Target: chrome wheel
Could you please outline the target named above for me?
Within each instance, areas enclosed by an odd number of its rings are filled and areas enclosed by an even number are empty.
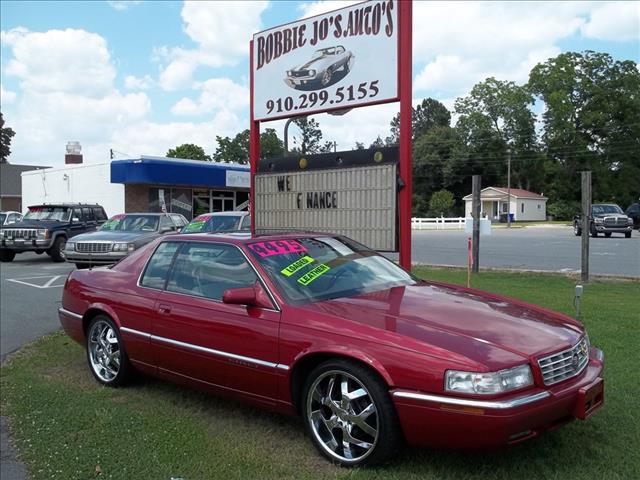
[[[121,362],[121,350],[115,330],[109,323],[103,320],[99,320],[92,325],[88,337],[88,348],[90,364],[95,374],[102,382],[109,383],[113,381],[117,376],[120,370]]]
[[[341,370],[331,370],[319,375],[308,391],[306,402],[306,419],[314,436],[324,450],[332,457],[344,463],[358,463],[372,453],[378,441],[379,433],[378,411],[372,397],[361,381],[352,375]]]
[[[323,86],[327,86],[330,82],[332,78],[332,73],[330,69],[326,69],[321,78],[321,82]]]

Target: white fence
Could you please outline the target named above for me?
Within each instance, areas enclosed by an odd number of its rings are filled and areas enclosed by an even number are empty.
[[[451,218],[441,217],[436,217],[432,218],[412,218],[412,230],[465,230],[465,223],[466,219],[463,217],[455,217]]]

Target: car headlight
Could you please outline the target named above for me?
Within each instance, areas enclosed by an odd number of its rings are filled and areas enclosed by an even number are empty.
[[[314,76],[316,75],[316,71],[314,70],[309,70],[309,76]]]
[[[66,245],[65,249],[68,250],[74,250],[75,248],[75,242],[67,242]]]
[[[113,251],[127,251],[131,252],[131,251],[135,250],[135,244],[133,243],[114,243],[113,247]]]
[[[603,219],[598,217],[594,219],[594,223],[598,224],[602,224],[603,223]]]
[[[529,364],[495,372],[481,373],[447,370],[445,374],[445,391],[475,394],[496,394],[510,391],[533,385],[533,377]]]
[[[49,233],[47,229],[38,229],[37,232],[37,238],[40,239],[47,239],[48,237],[48,233]]]
[[[628,225],[633,225],[633,220],[632,218],[628,218],[627,221]]]
[[[289,70],[286,72],[287,76],[291,77],[292,76],[292,72],[293,71]]]

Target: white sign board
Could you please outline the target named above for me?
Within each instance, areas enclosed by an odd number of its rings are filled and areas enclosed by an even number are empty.
[[[252,64],[253,78],[253,106],[254,120],[269,120],[398,100],[398,0],[384,0],[359,3],[352,6],[270,29],[254,35]]]
[[[378,251],[396,251],[397,179],[396,163],[375,166],[275,173],[261,173],[255,176],[255,228],[257,233],[266,233],[295,230],[325,232],[345,235]]]
[[[226,170],[226,174],[225,183],[226,187],[250,188],[250,171],[242,171]]]

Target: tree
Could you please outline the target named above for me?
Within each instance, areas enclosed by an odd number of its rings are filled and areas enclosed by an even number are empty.
[[[593,197],[626,205],[640,196],[640,185],[637,180],[640,176],[640,74],[634,61],[615,61],[609,54],[587,51],[582,53],[566,52],[535,66],[530,73],[528,89],[544,103],[542,140],[550,169],[548,195],[568,201],[577,201],[580,197],[580,170],[589,169],[593,171]]]
[[[327,153],[333,150],[333,142],[326,142],[322,145],[322,132],[319,124],[316,120],[305,117],[300,117],[292,122],[299,128],[299,136],[294,135],[294,143],[296,146],[291,151],[296,153],[303,154]]]
[[[440,102],[432,98],[426,98],[414,109],[412,109],[412,134],[414,139],[433,128],[439,126],[450,126],[451,115],[447,108]],[[391,122],[391,129],[390,136],[386,138],[385,143],[388,145],[394,145],[399,143],[400,123],[400,115],[398,112]]]
[[[12,137],[15,135],[15,131],[9,127],[4,127],[5,123],[1,111],[0,114],[0,163],[8,163],[8,158],[11,152],[10,147]]]
[[[355,150],[364,150],[365,148],[365,147],[364,143],[356,141],[355,144]]]
[[[247,129],[237,134],[234,138],[216,136],[216,142],[218,146],[215,153],[212,156],[213,161],[226,163],[233,162],[243,164],[249,163],[249,141],[250,131]],[[282,155],[284,151],[283,143],[277,135],[275,129],[271,128],[267,128],[260,136],[260,158],[268,158]]]
[[[448,216],[451,212],[455,202],[454,195],[446,189],[442,189],[434,193],[431,198],[429,202],[429,216]]]
[[[211,161],[211,159],[205,152],[203,148],[194,144],[182,144],[173,149],[169,149],[166,154],[167,157],[188,159],[206,161]]]
[[[373,142],[372,142],[369,148],[381,148],[385,146],[385,143],[379,135],[378,135],[375,141]]]

